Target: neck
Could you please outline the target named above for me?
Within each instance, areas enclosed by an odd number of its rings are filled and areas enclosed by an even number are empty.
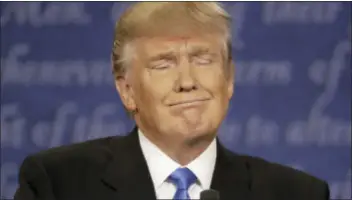
[[[162,151],[168,156],[176,162],[183,166],[187,165],[195,159],[206,150],[213,140],[214,138],[209,136],[205,137],[193,138],[189,139],[177,138],[169,138],[169,136],[164,137],[160,136],[163,134],[151,134],[147,131],[142,129],[141,130],[144,136],[154,144]]]
[[[183,166],[187,165],[194,160],[207,149],[208,146],[210,145],[211,141],[196,141],[198,142],[192,141],[180,141],[172,143],[166,143],[167,140],[165,140],[159,141],[155,140],[151,142],[153,142],[167,155],[176,162]]]

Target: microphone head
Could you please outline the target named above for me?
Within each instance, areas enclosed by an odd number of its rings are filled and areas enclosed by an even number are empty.
[[[215,190],[211,189],[207,190],[205,190],[200,193],[200,200],[220,200],[219,192]]]

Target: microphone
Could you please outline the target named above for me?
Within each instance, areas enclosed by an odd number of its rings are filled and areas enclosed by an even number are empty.
[[[211,189],[207,190],[203,190],[200,194],[200,200],[220,200],[219,192],[215,190]]]

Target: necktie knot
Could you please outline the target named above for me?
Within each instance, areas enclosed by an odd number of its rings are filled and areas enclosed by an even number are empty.
[[[173,183],[175,184],[178,190],[188,190],[188,189],[192,184],[196,182],[197,178],[193,172],[190,169],[186,168],[178,168],[170,175],[168,179]]]

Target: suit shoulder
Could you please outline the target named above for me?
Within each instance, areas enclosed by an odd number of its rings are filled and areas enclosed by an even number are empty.
[[[293,184],[304,185],[313,185],[325,187],[327,185],[326,181],[309,174],[309,173],[280,164],[279,163],[271,162],[262,158],[257,157],[253,156],[236,154],[231,152],[233,159],[238,158],[243,162],[244,162],[249,170],[252,177],[260,177],[258,181],[262,181],[274,183],[280,185],[289,185]]]
[[[123,140],[124,136],[113,136],[111,137],[101,138],[82,142],[78,143],[65,145],[48,149],[29,155],[26,159],[33,159],[42,164],[46,167],[55,167],[62,166],[69,163],[72,164],[82,162],[80,163],[93,162],[102,162],[106,161],[106,157],[112,155],[108,147],[112,140],[118,142]]]
[[[266,173],[275,177],[279,179],[290,181],[301,182],[307,182],[321,184],[326,181],[324,181],[306,172],[290,167],[281,164],[268,161],[261,158],[255,157],[247,157],[247,158],[252,164],[253,168],[257,168],[258,172]]]
[[[306,172],[276,163],[265,160],[261,158],[248,156],[239,156],[243,159],[247,166],[249,174],[252,178],[252,187],[264,189],[270,192],[280,199],[329,199],[330,193],[329,187],[326,181],[311,175]]]
[[[274,178],[281,180],[293,181],[298,182],[306,182],[317,183],[321,184],[326,181],[324,181],[318,178],[303,171],[290,167],[277,163],[268,161],[258,157],[248,156],[243,156],[245,160],[250,163],[250,165],[253,169],[253,170],[258,172],[259,173],[264,173],[269,175]]]

